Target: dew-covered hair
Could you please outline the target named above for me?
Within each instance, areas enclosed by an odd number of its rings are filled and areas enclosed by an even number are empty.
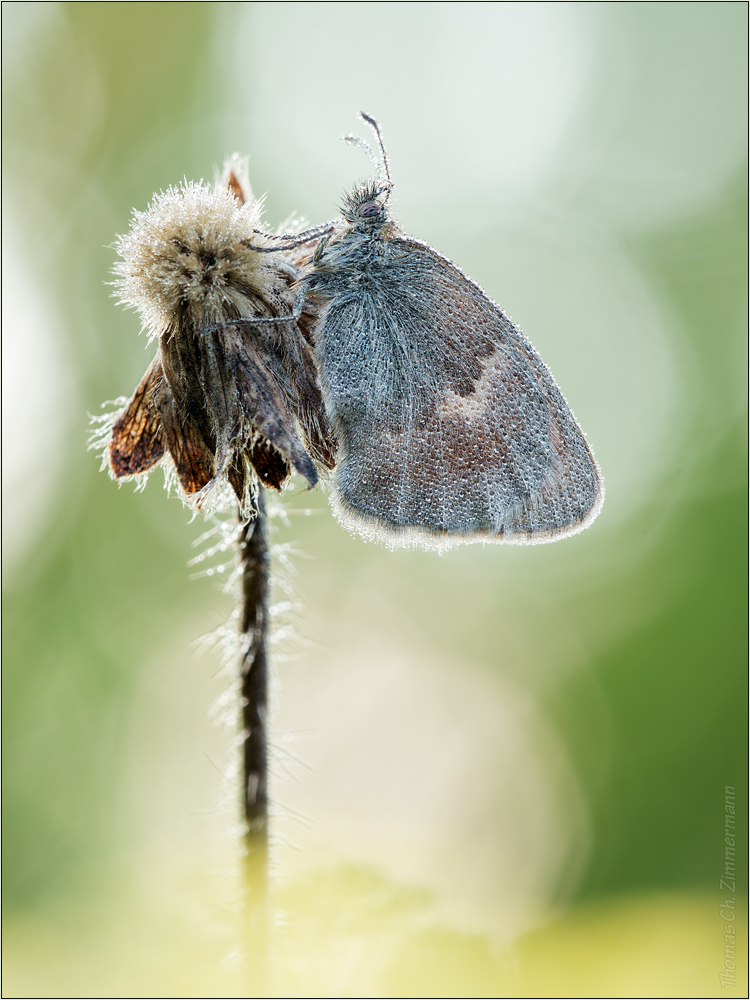
[[[341,211],[346,221],[353,225],[374,225],[383,224],[391,220],[388,208],[388,198],[391,188],[391,184],[385,185],[376,180],[369,180],[355,187],[344,195]]]

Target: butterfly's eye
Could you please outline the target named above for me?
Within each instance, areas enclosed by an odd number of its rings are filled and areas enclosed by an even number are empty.
[[[357,210],[358,217],[365,218],[373,217],[382,213],[382,205],[374,201],[370,201],[360,206]]]

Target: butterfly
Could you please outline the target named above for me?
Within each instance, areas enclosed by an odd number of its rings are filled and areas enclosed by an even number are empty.
[[[375,163],[378,175],[346,194],[341,219],[297,236],[278,237],[258,230],[260,206],[248,201],[234,173],[222,190],[192,184],[157,197],[118,245],[123,258],[118,270],[123,300],[139,309],[160,350],[138,388],[113,426],[108,447],[110,471],[118,479],[145,473],[169,453],[185,497],[199,507],[219,482],[229,481],[245,517],[253,517],[258,482],[281,490],[293,467],[311,486],[332,470],[332,507],[344,526],[395,547],[418,545],[441,550],[461,542],[546,543],[575,533],[590,525],[603,505],[603,482],[591,449],[550,373],[521,331],[473,280],[429,245],[405,234],[389,212],[392,178],[379,124],[365,112],[360,115],[377,137],[380,159],[359,136],[345,136]]]
[[[343,139],[364,149],[377,168],[377,176],[346,194],[341,218],[322,239],[300,276],[300,300],[313,305],[316,315],[311,336],[327,418],[338,445],[331,502],[338,517],[350,530],[393,546],[414,545],[443,549],[459,542],[540,543],[577,533],[592,523],[603,503],[603,481],[590,447],[551,374],[522,332],[479,286],[450,261],[427,244],[407,235],[391,215],[389,201],[393,185],[380,127],[373,117],[363,112],[359,116],[374,130],[381,158],[360,138],[351,134]]]
[[[303,247],[318,237],[317,230],[284,238],[259,230],[260,205],[249,197],[235,170],[230,168],[225,183],[215,186],[186,183],[155,197],[146,212],[136,213],[130,232],[116,243],[122,259],[116,269],[121,300],[139,311],[150,336],[158,341],[158,351],[131,399],[113,422],[105,452],[112,477],[126,480],[145,473],[164,460],[171,461],[184,499],[199,508],[228,481],[246,519],[255,516],[258,483],[281,490],[293,467],[313,487],[318,480],[318,470],[334,466],[333,440],[325,416],[309,334],[313,313],[308,305],[290,322],[294,297],[290,289],[301,273],[299,262],[311,252]],[[263,320],[255,325],[233,322],[250,317]]]

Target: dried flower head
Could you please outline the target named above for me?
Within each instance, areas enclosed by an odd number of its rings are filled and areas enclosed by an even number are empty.
[[[260,229],[261,204],[247,197],[236,172],[231,169],[223,185],[187,183],[155,197],[147,211],[135,213],[132,229],[115,243],[122,259],[115,268],[121,302],[138,310],[150,338],[158,340],[158,352],[131,399],[113,424],[107,451],[111,475],[119,480],[143,474],[163,460],[171,460],[186,500],[200,507],[219,484],[228,480],[246,517],[254,514],[257,481],[280,490],[293,467],[313,486],[318,480],[317,468],[328,469],[334,465],[333,447],[318,384],[309,331],[315,318],[309,303],[300,317],[293,316],[294,286],[309,251],[299,246],[285,248],[279,237]]]

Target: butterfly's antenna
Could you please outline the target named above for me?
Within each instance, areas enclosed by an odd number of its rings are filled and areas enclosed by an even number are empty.
[[[352,133],[350,133],[342,137],[342,140],[363,150],[376,168],[379,174],[382,173],[382,165],[376,156],[372,148],[360,137]]]
[[[379,160],[371,146],[357,135],[351,133],[342,137],[345,142],[356,146],[364,151],[377,170],[379,180],[383,185],[379,193],[386,192],[386,203],[393,186],[390,174],[389,163],[379,125],[373,117],[365,112],[360,112],[360,116],[373,130],[377,138],[381,156]]]
[[[389,185],[391,188],[393,183],[390,175],[389,162],[380,127],[375,118],[366,112],[360,110],[359,117],[371,127],[377,138],[382,160],[382,167]]]

